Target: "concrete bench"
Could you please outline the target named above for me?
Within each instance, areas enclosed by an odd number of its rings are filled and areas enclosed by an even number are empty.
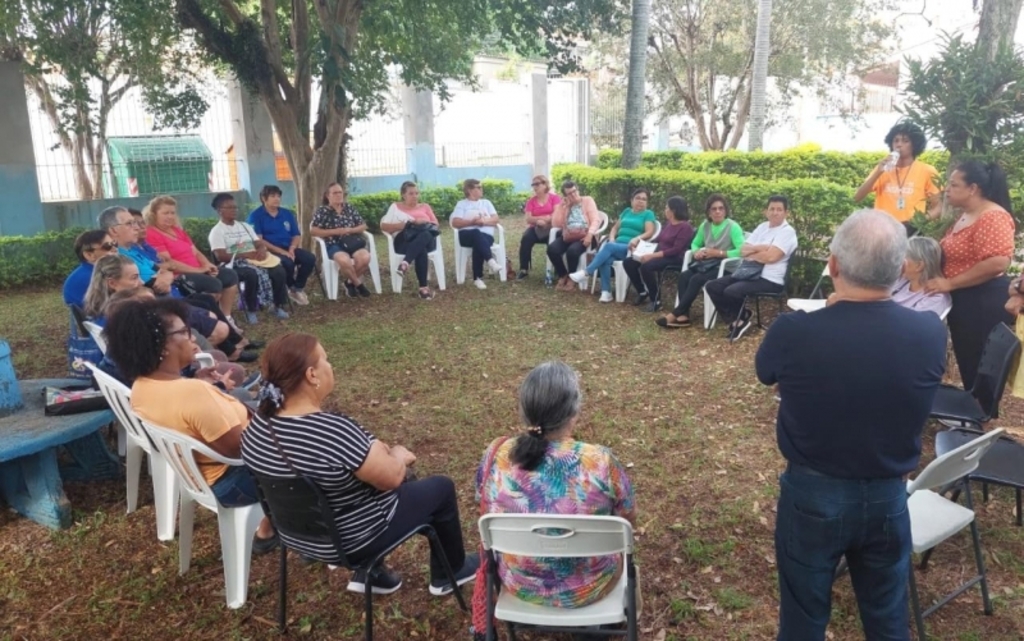
[[[9,415],[0,417],[0,494],[7,504],[28,518],[54,529],[69,527],[72,521],[71,506],[63,490],[62,480],[74,481],[123,478],[123,470],[119,460],[112,455],[97,430],[115,420],[113,412],[105,410],[65,416],[44,416],[43,388],[81,385],[82,381],[66,379],[39,379],[18,381],[24,407]],[[62,447],[70,454],[71,462],[58,466],[58,451]]]

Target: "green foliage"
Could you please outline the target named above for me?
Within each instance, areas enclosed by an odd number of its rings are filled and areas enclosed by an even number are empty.
[[[885,152],[867,152],[845,153],[797,149],[780,152],[744,152],[740,151],[691,153],[680,151],[648,152],[642,155],[641,167],[727,174],[770,180],[781,180],[805,178],[818,178],[841,185],[857,188],[884,156]],[[944,174],[949,162],[949,154],[939,151],[925,151],[918,159],[936,167],[940,174]],[[606,150],[598,153],[597,166],[601,168],[620,168],[621,151],[616,150]]]
[[[1016,143],[1024,120],[1024,53],[1003,47],[996,52],[995,58],[991,60],[973,44],[965,42],[962,35],[947,36],[940,56],[926,61],[907,59],[910,78],[906,90],[909,96],[903,111],[922,126],[928,134],[939,139],[955,158],[965,154],[987,156]]]
[[[31,237],[13,236],[0,236],[0,290],[4,290],[29,285],[52,285],[62,282],[79,263],[73,250],[74,240],[84,229],[75,228],[57,232],[48,232]]]
[[[634,170],[593,168],[580,165],[557,165],[551,174],[555,184],[570,178],[576,181],[582,193],[593,197],[600,208],[614,220],[628,204],[631,191],[644,186],[651,191],[650,207],[660,215],[669,196],[682,195],[690,203],[691,218],[696,224],[702,220],[705,200],[712,193],[722,193],[730,200],[733,218],[748,232],[765,220],[763,214],[769,195],[778,193],[788,196],[792,204],[788,220],[797,230],[800,243],[799,255],[808,259],[824,259],[829,254],[828,245],[836,227],[850,213],[862,206],[853,202],[853,189],[818,178],[767,180],[742,176],[679,170],[642,168]],[[822,265],[816,260],[804,260],[791,271],[790,282],[791,291],[809,292],[821,271]]]
[[[74,238],[85,229],[76,228],[58,232],[48,232],[31,237],[15,236],[0,236],[0,291],[32,285],[52,285],[61,282],[79,262],[73,251]],[[522,206],[530,194],[515,191],[511,180],[486,180],[482,180],[485,196],[494,204],[500,216],[522,214]],[[350,196],[349,200],[365,219],[371,232],[379,233],[379,222],[392,203],[400,200],[399,191]],[[430,205],[443,225],[458,201],[464,197],[458,186],[421,190],[421,201]],[[206,254],[210,253],[208,233],[219,220],[213,216],[183,217],[180,222],[199,250]],[[239,204],[241,211],[252,211],[259,203]]]

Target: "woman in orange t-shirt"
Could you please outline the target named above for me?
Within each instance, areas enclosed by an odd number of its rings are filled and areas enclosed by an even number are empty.
[[[860,202],[870,193],[876,193],[875,208],[890,214],[905,227],[909,237],[918,231],[909,223],[916,211],[923,210],[925,214],[939,204],[939,190],[935,183],[938,173],[934,167],[916,159],[925,149],[927,140],[921,128],[913,122],[901,121],[892,127],[886,136],[885,142],[890,151],[899,155],[894,167],[888,168],[889,156],[882,160],[855,193],[854,200]]]
[[[968,161],[959,165],[952,173],[946,189],[946,197],[950,205],[963,211],[941,242],[944,258],[943,277],[929,280],[925,288],[931,292],[951,292],[953,307],[947,319],[954,351],[964,388],[969,390],[973,387],[985,342],[993,328],[1000,322],[1012,323],[1013,319],[1004,308],[1009,280],[1005,273],[1013,257],[1015,225],[1010,212],[1009,192],[1005,172],[995,163],[986,164],[978,161]]]

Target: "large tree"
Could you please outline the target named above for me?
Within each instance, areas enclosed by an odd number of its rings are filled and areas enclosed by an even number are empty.
[[[339,162],[344,166],[344,140],[352,119],[384,106],[393,71],[405,85],[432,91],[447,99],[446,80],[451,79],[472,83],[472,58],[486,36],[497,33],[513,48],[519,43],[532,49],[541,37],[554,62],[571,67],[573,38],[608,24],[616,14],[613,0],[589,0],[571,3],[530,0],[254,0],[175,0],[178,22],[193,33],[213,59],[227,65],[235,76],[264,103],[278,135],[297,187],[299,223],[304,225],[322,188],[338,176]],[[319,88],[319,98],[314,105],[314,87]]]
[[[82,199],[104,198],[103,171],[109,113],[136,86],[144,90],[146,108],[157,117],[157,125],[195,125],[207,106],[194,88],[190,71],[196,68],[176,29],[165,19],[171,8],[170,0],[139,2],[135,0],[6,0],[0,4],[0,59],[21,63],[28,89],[38,100],[64,150],[71,159],[78,196]]]
[[[650,66],[652,83],[660,99],[664,115],[687,114],[695,124],[696,134],[702,149],[735,149],[745,130],[750,113],[758,0],[654,0],[650,41],[654,51]],[[845,87],[850,72],[870,66],[885,50],[885,39],[893,27],[880,21],[880,15],[890,4],[889,0],[776,0],[773,4],[768,66],[784,107],[797,87],[811,88],[824,98]]]
[[[651,0],[632,0],[631,38],[630,42],[629,65],[625,116],[624,121],[622,167],[630,169],[640,166],[643,143],[643,129],[645,110],[646,65],[648,44]]]
[[[1024,0],[974,0],[974,5],[976,9],[981,5],[981,13],[979,25],[979,34],[976,45],[990,61],[995,59],[1001,47],[1013,47],[1017,26],[1024,4]]]

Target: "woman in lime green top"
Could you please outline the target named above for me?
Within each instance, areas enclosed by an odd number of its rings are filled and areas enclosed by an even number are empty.
[[[730,218],[731,209],[727,200],[723,194],[714,193],[707,198],[705,205],[706,219],[698,228],[691,246],[692,254],[691,261],[687,270],[681,273],[677,281],[678,293],[678,304],[672,312],[657,320],[656,324],[664,328],[688,327],[691,323],[689,316],[690,307],[707,282],[718,277],[719,266],[722,260],[739,257],[741,248],[744,242],[744,234],[741,226]]]
[[[581,283],[596,272],[600,273],[602,291],[600,302],[610,302],[613,298],[611,291],[611,267],[614,261],[625,259],[641,240],[647,240],[654,235],[656,218],[654,212],[648,209],[649,191],[645,188],[638,188],[631,195],[631,206],[624,210],[610,232],[608,242],[603,244],[595,257],[586,268],[575,272],[569,276],[574,282]]]

